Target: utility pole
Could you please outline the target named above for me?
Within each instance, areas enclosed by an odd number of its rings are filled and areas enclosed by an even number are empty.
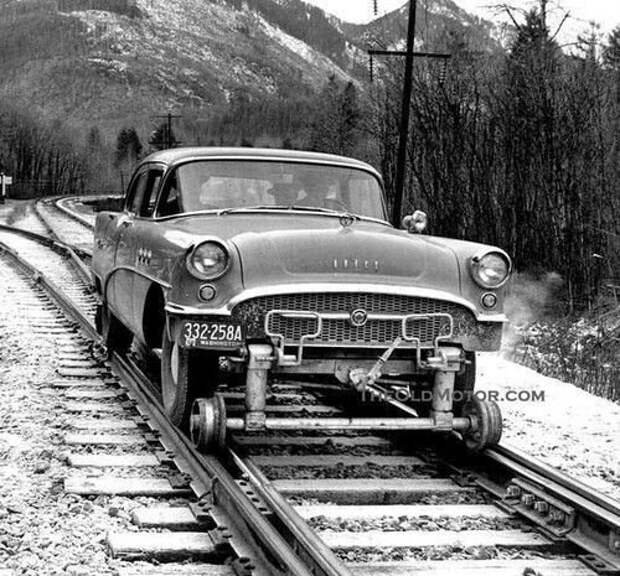
[[[173,119],[179,119],[183,117],[180,115],[174,115],[169,111],[166,115],[157,115],[153,117],[160,118],[166,120],[164,137],[165,148],[172,148],[174,143],[172,137],[172,123]]]
[[[405,57],[405,68],[399,136],[399,146],[397,160],[397,168],[395,194],[392,215],[392,223],[397,227],[401,225],[402,209],[404,199],[407,152],[413,83],[413,71],[414,57],[435,58],[446,60],[450,58],[449,54],[426,52],[415,52],[415,33],[417,0],[410,0],[409,7],[407,42],[406,51],[386,50],[367,50],[370,57],[371,79],[373,74],[373,56],[392,56]]]

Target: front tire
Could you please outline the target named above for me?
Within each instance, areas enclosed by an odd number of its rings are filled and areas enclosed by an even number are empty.
[[[194,400],[199,396],[207,397],[212,395],[217,385],[218,358],[215,356],[188,350],[171,341],[168,334],[168,330],[164,327],[162,339],[161,370],[161,389],[163,406],[170,420],[177,426],[183,430],[188,431]]]
[[[171,341],[168,335],[168,330],[164,327],[162,341],[161,374],[161,389],[163,406],[170,420],[177,426],[187,430],[193,402],[196,397],[196,391],[190,379],[189,353],[186,349],[182,348],[175,342]]]

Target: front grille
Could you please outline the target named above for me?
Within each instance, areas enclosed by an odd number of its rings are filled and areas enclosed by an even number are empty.
[[[301,293],[299,294],[271,295],[245,301],[236,307],[232,314],[246,325],[249,336],[264,336],[264,318],[269,311],[276,310],[325,313],[348,313],[361,308],[369,313],[394,315],[425,314],[447,314],[461,317],[465,313],[470,315],[469,311],[454,303],[427,298],[385,294],[353,293]],[[369,319],[365,325],[360,327],[353,326],[349,320],[324,318],[320,335],[306,343],[310,345],[383,346],[391,344],[402,332],[401,321],[390,319]],[[302,336],[317,332],[319,320],[315,317],[289,318],[274,313],[269,320],[269,332],[283,335],[285,344],[298,343]],[[423,346],[432,346],[437,336],[449,333],[449,320],[444,316],[409,321],[406,328],[407,337],[419,339]]]

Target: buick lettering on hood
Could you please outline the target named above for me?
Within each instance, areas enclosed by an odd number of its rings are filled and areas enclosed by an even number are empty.
[[[457,433],[468,448],[476,451],[500,441],[502,417],[496,404],[475,396],[475,352],[499,349],[503,322],[504,289],[512,271],[509,256],[499,248],[423,234],[426,217],[421,211],[405,218],[402,231],[389,224],[382,178],[371,166],[353,159],[316,153],[255,149],[181,148],[154,153],[138,165],[122,201],[97,214],[93,263],[96,284],[101,300],[96,323],[110,352],[125,353],[134,341],[160,358],[162,403],[173,423],[190,431],[201,450],[216,449],[232,431],[373,429]],[[274,418],[265,410],[271,382],[277,378],[347,391],[377,405],[377,417],[317,418]],[[241,391],[246,402],[241,416],[228,417],[221,390]],[[400,411],[401,417],[379,418],[385,403]]]

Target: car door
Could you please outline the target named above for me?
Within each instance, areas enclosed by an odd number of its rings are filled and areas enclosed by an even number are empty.
[[[116,220],[116,227],[113,233],[115,237],[114,271],[108,286],[108,304],[118,318],[134,332],[133,315],[133,273],[135,259],[133,229],[137,207],[141,205],[148,179],[148,166],[140,168],[134,176],[129,186],[125,208]]]
[[[161,244],[160,233],[161,224],[156,223],[153,218],[157,197],[164,168],[154,165],[149,168],[146,177],[146,184],[140,205],[136,207],[134,222],[131,232],[133,242],[135,274],[133,280],[132,294],[133,304],[133,321],[136,328],[135,333],[143,340],[142,328],[144,319],[143,314],[148,293],[153,283],[160,275],[159,265],[161,258],[158,248]]]

